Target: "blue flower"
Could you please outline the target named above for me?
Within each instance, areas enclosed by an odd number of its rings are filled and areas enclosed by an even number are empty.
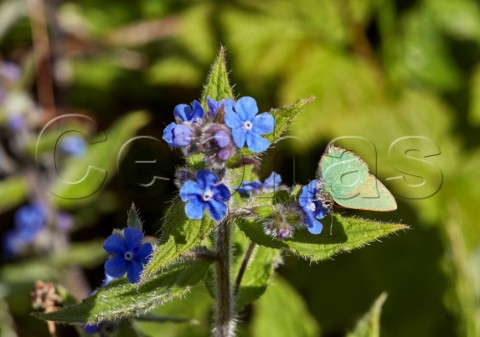
[[[39,203],[34,203],[27,205],[23,206],[17,210],[14,220],[15,224],[14,230],[21,239],[27,243],[32,242],[35,238],[36,234],[42,230],[46,225],[47,219],[47,215],[45,207]]]
[[[225,124],[232,129],[232,136],[237,147],[242,148],[246,143],[248,148],[252,151],[257,153],[265,151],[269,147],[270,143],[269,141],[261,137],[261,135],[270,133],[273,131],[275,122],[273,116],[266,112],[257,115],[258,109],[256,102],[252,97],[242,97],[231,107],[225,106]]]
[[[152,244],[148,243],[141,244],[144,236],[140,229],[128,227],[124,229],[123,236],[116,233],[109,236],[105,241],[103,247],[107,253],[112,255],[105,263],[105,271],[107,275],[116,278],[120,278],[127,272],[127,278],[130,283],[134,283],[138,282],[144,266],[147,262],[153,250]]]
[[[266,181],[263,182],[263,186],[262,186],[264,190],[267,189],[273,190],[275,189],[281,184],[282,180],[281,176],[277,173],[276,172],[272,172],[270,176],[264,180]]]
[[[182,147],[186,146],[190,144],[192,140],[192,130],[187,126],[183,124],[178,124],[171,122],[165,129],[163,135],[163,139],[171,146],[178,147]]]
[[[66,154],[73,156],[80,156],[86,153],[86,144],[84,139],[78,136],[67,136],[62,139],[59,146],[60,146],[61,151]]]
[[[212,119],[216,118],[217,114],[221,110],[222,106],[224,110],[230,109],[231,110],[235,102],[231,99],[227,98],[217,102],[217,101],[211,98],[212,97],[207,97],[207,105],[209,109],[208,113],[209,115]]]
[[[182,186],[180,190],[180,196],[182,200],[188,202],[185,207],[185,214],[191,219],[202,219],[207,208],[211,218],[216,221],[220,220],[225,216],[227,209],[226,203],[230,198],[230,193],[226,185],[218,182],[218,177],[212,172],[205,170],[199,170],[197,173],[197,182],[188,179]]]
[[[236,190],[243,194],[248,194],[254,192],[261,192],[267,190],[274,190],[281,184],[282,180],[280,175],[276,172],[272,172],[272,173],[263,183],[258,180],[256,180],[249,182],[242,182],[241,186]]]
[[[15,224],[13,229],[5,234],[2,241],[2,248],[4,256],[8,259],[10,259],[21,252],[26,246],[34,241],[38,233],[45,228],[47,220],[47,215],[45,207],[39,203],[35,203],[23,206],[18,209],[15,215],[14,222]]]
[[[200,103],[195,99],[192,103],[192,107],[186,104],[181,104],[177,105],[174,109],[174,115],[179,123],[183,122],[187,122],[192,123],[202,119],[204,115],[204,111]]]
[[[85,324],[83,325],[83,329],[86,333],[90,334],[94,334],[98,332],[102,329],[101,323],[88,323],[90,324]]]
[[[238,188],[236,190],[242,194],[249,194],[253,192],[256,192],[261,190],[263,185],[260,180],[253,180],[255,181],[247,182],[242,182],[241,186]]]
[[[317,180],[312,180],[307,186],[303,186],[301,194],[299,198],[299,204],[302,208],[303,211],[305,224],[306,224],[309,231],[313,234],[320,234],[323,228],[322,224],[318,221],[326,216],[329,210],[322,202],[318,197],[318,193]]]

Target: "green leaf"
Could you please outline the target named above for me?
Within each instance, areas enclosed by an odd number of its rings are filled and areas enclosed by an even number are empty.
[[[312,96],[312,97],[301,99],[289,105],[281,107],[282,108],[272,109],[270,112],[275,119],[275,127],[274,132],[265,137],[265,138],[271,142],[273,142],[282,136],[287,130],[289,126],[294,120],[297,115],[304,109],[306,105],[312,102],[316,98]]]
[[[7,210],[16,206],[21,203],[26,199],[27,195],[28,186],[27,181],[25,177],[19,176],[14,176],[3,180],[0,184],[0,195],[5,197],[0,198],[0,212]]]
[[[165,217],[163,230],[159,245],[154,252],[151,260],[145,268],[142,277],[142,283],[152,276],[167,265],[173,262],[183,254],[191,250],[202,242],[211,232],[214,228],[216,223],[208,216],[204,216],[202,220],[192,220],[187,217],[184,210],[185,204],[179,197],[176,197],[173,202]]]
[[[281,278],[277,277],[261,299],[256,302],[254,308],[255,316],[254,314],[251,331],[253,337],[275,336],[276,337],[315,337],[320,335],[318,325],[313,316],[309,313],[305,303],[299,294],[285,281]]]
[[[377,299],[374,303],[370,310],[357,324],[354,331],[348,334],[347,337],[380,337],[380,316],[382,307],[387,297],[387,293],[382,293]]]
[[[149,119],[148,115],[143,111],[131,113],[122,118],[95,141],[90,143],[87,152],[84,156],[70,158],[58,175],[58,176],[49,191],[57,197],[54,199],[61,207],[68,208],[74,208],[94,200],[105,185],[116,173],[118,163],[126,152],[126,147],[129,143],[128,142],[138,129],[146,125]]]
[[[318,235],[311,234],[305,229],[296,229],[292,238],[282,240],[273,238],[265,234],[262,225],[258,220],[251,219],[241,219],[237,222],[239,226],[251,240],[258,244],[273,248],[279,248],[284,249],[311,261],[319,261],[327,259],[340,252],[347,252],[361,247],[370,242],[400,230],[405,230],[410,227],[400,224],[383,223],[355,218],[349,218],[338,215],[333,215],[332,235],[330,235],[327,227],[331,220],[330,217],[324,219],[325,228],[322,234]]]
[[[111,282],[106,288],[99,289],[97,293],[78,304],[69,306],[54,312],[46,313],[34,313],[38,318],[66,323],[96,323],[106,320],[111,320],[131,317],[152,309],[175,298],[183,296],[188,292],[189,287],[194,285],[200,281],[206,272],[210,262],[204,260],[200,261],[175,264],[166,269],[161,273],[145,282],[140,286],[137,284],[130,284],[126,279],[122,279]]]
[[[137,228],[141,230],[142,230],[143,226],[143,222],[140,218],[138,210],[135,206],[133,202],[132,203],[132,204],[127,216],[127,227]]]
[[[273,275],[275,267],[281,262],[280,250],[270,248],[263,246],[256,245],[249,260],[240,284],[236,300],[237,310],[240,310],[247,305],[256,300],[263,295],[268,286]],[[237,269],[235,267],[236,273],[233,275],[238,275],[238,270],[240,266],[239,264]],[[242,262],[243,258],[239,261]]]
[[[226,65],[225,56],[225,51],[223,47],[221,47],[218,54],[216,59],[212,66],[209,74],[205,83],[201,98],[201,103],[205,108],[206,104],[207,95],[217,101],[227,98],[234,99],[233,91],[229,83],[228,77],[228,73]]]

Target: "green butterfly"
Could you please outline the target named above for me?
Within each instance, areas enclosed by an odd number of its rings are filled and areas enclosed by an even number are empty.
[[[322,157],[319,164],[319,171],[317,175],[321,183],[325,199],[331,198],[339,205],[347,208],[364,210],[379,211],[392,211],[397,209],[397,205],[395,199],[385,186],[373,175],[369,173],[368,167],[366,163],[352,152],[336,146],[330,145]]]

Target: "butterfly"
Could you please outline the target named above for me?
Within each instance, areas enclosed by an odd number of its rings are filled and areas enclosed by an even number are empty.
[[[322,188],[323,199],[328,200],[332,200],[337,204],[344,207],[354,209],[376,211],[392,211],[397,209],[397,205],[395,199],[389,191],[374,175],[370,174],[367,164],[359,157],[352,152],[337,146],[331,145],[326,150],[320,161],[317,176]]]

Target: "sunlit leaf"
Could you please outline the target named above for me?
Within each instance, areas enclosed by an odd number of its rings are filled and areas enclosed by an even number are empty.
[[[150,310],[175,298],[183,296],[187,293],[189,288],[200,281],[208,268],[209,261],[195,261],[195,263],[182,263],[174,265],[164,269],[163,272],[145,282],[140,287],[136,284],[131,284],[125,279],[123,279],[111,282],[106,288],[99,289],[95,295],[89,297],[78,304],[69,306],[54,312],[46,313],[35,313],[36,316],[44,319],[67,323],[96,323],[105,320],[110,320],[131,317]]]
[[[295,231],[292,238],[282,240],[273,238],[265,234],[262,224],[258,221],[250,219],[242,219],[238,222],[239,226],[251,240],[257,243],[268,247],[284,249],[309,260],[314,261],[319,261],[327,259],[340,252],[347,252],[365,245],[368,243],[393,233],[400,230],[407,230],[408,226],[397,224],[382,223],[373,221],[356,218],[349,218],[338,215],[334,215],[332,220],[330,216],[324,219],[324,230],[322,234],[318,235],[313,235],[305,229],[299,229]],[[333,221],[332,226],[332,235],[330,235],[328,225],[330,221]]]
[[[206,81],[204,87],[201,98],[201,104],[205,106],[207,97],[210,97],[217,101],[227,98],[234,98],[233,92],[228,79],[228,71],[226,65],[225,55],[225,51],[223,47],[221,47],[218,54],[216,59],[211,68],[210,72]]]
[[[184,210],[185,204],[177,196],[168,211],[164,219],[164,225],[159,243],[153,254],[153,257],[145,269],[142,276],[143,283],[167,265],[178,259],[181,255],[189,251],[202,242],[211,232],[214,228],[216,223],[206,215],[200,220],[192,220],[187,217]]]

